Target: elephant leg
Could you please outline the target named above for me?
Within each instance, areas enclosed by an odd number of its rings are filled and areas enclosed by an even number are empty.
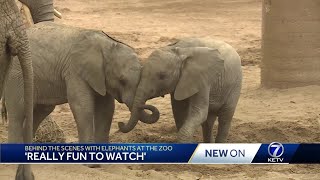
[[[11,108],[11,106],[9,104],[8,111],[8,117],[9,121],[8,128],[8,142],[11,143],[22,143],[24,142],[23,139],[24,134],[23,133],[24,113],[24,109],[23,104],[17,103],[15,107],[16,108]]]
[[[14,143],[22,142],[23,135],[21,130],[23,129],[23,123],[24,119],[23,110],[19,110],[20,108],[18,108],[16,105],[15,111],[20,113],[15,113],[13,114],[9,112],[8,111],[8,116],[10,120],[9,124],[8,139],[9,142]],[[55,106],[39,105],[38,105],[34,107],[34,118],[33,127],[34,125],[33,131],[33,135],[35,135],[35,133],[40,124],[43,120],[45,118],[54,110]],[[23,109],[22,107],[21,108],[22,109]]]
[[[39,104],[41,105],[36,105],[34,108],[34,121],[33,134],[35,137],[35,134],[39,126],[44,119],[54,110],[55,106],[56,105],[45,105]]]
[[[114,112],[115,106],[114,98],[109,95],[103,96],[97,95],[95,98],[95,112],[94,117],[95,137],[95,142],[100,143],[110,142],[109,141],[109,134],[112,120]]]
[[[5,82],[4,84],[7,74],[9,73],[7,73],[8,71],[10,62],[12,62],[12,58],[11,56],[7,54],[2,52],[1,50],[2,50],[1,48],[6,46],[2,44],[5,42],[1,42],[3,36],[1,36],[0,39],[0,93],[1,97],[4,93],[5,86],[4,88]]]
[[[24,143],[23,137],[24,137],[23,131],[24,115],[25,115],[24,110],[23,103],[14,103],[15,102],[14,100],[13,104],[9,103],[7,107],[8,113],[9,124],[8,125],[8,143]],[[32,180],[34,179],[34,175],[32,171],[31,170],[31,166],[29,165],[25,165],[19,164],[16,172],[16,176],[15,179],[18,180]]]
[[[231,123],[235,110],[235,108],[231,109],[233,110],[226,110],[219,113],[218,118],[218,128],[217,135],[215,141],[217,143],[224,143],[226,142],[230,127],[231,127]]]
[[[217,117],[215,113],[211,112],[209,112],[208,116],[206,121],[202,123],[203,140],[206,143],[213,143],[213,136],[212,131],[214,123]]]
[[[74,77],[67,80],[67,96],[69,105],[72,112],[77,125],[78,135],[80,143],[93,143],[94,141],[94,105],[95,96],[94,98],[94,93],[91,87],[84,81],[78,77]],[[91,168],[100,167],[100,165],[94,164],[86,164],[84,165]]]
[[[188,107],[189,103],[188,104],[188,99],[180,101],[175,100],[173,94],[171,94],[171,100],[172,110],[176,126],[177,130],[179,131],[183,124],[185,119],[186,119],[188,111]]]
[[[231,122],[233,118],[236,108],[239,98],[241,90],[241,80],[237,86],[236,85],[229,97],[228,100],[224,106],[223,106],[218,115],[218,129],[216,138],[215,142],[218,143],[224,143],[226,142],[230,127],[231,127]]]
[[[193,142],[193,136],[195,131],[202,123],[206,121],[208,115],[209,101],[209,89],[202,89],[201,91],[191,97],[190,98],[189,102],[188,115],[178,133],[178,142],[183,143],[189,143]]]
[[[87,143],[94,142],[94,130],[93,126],[94,110],[94,94],[93,90],[89,87],[87,83],[82,80],[75,77],[76,78],[69,79],[67,82],[67,96],[70,107],[77,125],[78,134],[80,143]]]
[[[15,71],[8,71],[5,88],[3,93],[3,100],[5,100],[5,105],[7,112],[6,111],[8,118],[8,142],[11,143],[24,143],[23,137],[25,136],[23,127],[25,118],[25,116],[24,93],[22,75],[18,75],[13,72]]]

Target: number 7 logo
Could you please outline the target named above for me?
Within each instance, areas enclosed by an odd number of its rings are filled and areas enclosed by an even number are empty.
[[[272,142],[268,147],[268,152],[271,157],[277,158],[281,156],[284,152],[284,148],[282,144],[277,142]]]

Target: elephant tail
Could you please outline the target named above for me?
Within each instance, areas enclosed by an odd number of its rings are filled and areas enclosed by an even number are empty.
[[[7,110],[5,102],[5,97],[3,92],[2,98],[0,99],[2,99],[1,104],[1,110],[2,124],[6,124],[7,122]]]

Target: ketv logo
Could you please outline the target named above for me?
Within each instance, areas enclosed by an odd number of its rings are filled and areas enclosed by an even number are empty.
[[[273,163],[279,163],[283,162],[284,158],[281,158],[282,154],[283,156],[284,151],[284,147],[281,143],[277,142],[272,142],[268,147],[268,151],[269,155],[273,158],[268,158],[268,162]]]

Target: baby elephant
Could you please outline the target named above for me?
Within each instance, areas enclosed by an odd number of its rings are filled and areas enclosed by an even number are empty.
[[[204,142],[213,142],[212,131],[214,122],[218,116],[219,123],[217,136],[214,142],[221,143],[226,142],[227,136],[240,94],[242,79],[241,60],[235,49],[225,42],[213,40],[205,40],[193,38],[182,39],[175,43],[154,51],[148,58],[143,68],[141,77],[131,111],[131,116],[128,124],[120,123],[119,126],[121,132],[128,132],[133,129],[139,119],[139,115],[145,108],[141,108],[147,100],[170,93],[173,113],[178,133],[178,142],[192,142],[194,132],[201,124],[203,133],[203,138]],[[140,118],[142,122],[151,124],[156,121],[148,121]]]
[[[107,142],[108,140],[110,127],[114,111],[114,99],[126,104],[130,109],[135,95],[135,91],[138,85],[141,71],[141,66],[138,57],[133,48],[110,37],[101,31],[71,27],[48,22],[46,23],[38,24],[27,30],[30,44],[34,75],[34,133],[43,119],[53,111],[56,105],[67,103],[69,104],[77,125],[79,138],[79,142]],[[23,100],[23,85],[22,72],[19,63],[16,59],[11,66],[6,83],[5,90],[5,97],[9,121],[9,142],[13,143],[22,142],[23,134],[22,134],[24,114]],[[152,111],[156,113],[152,115],[146,113],[143,117],[158,119],[158,111],[150,106],[146,106]]]

